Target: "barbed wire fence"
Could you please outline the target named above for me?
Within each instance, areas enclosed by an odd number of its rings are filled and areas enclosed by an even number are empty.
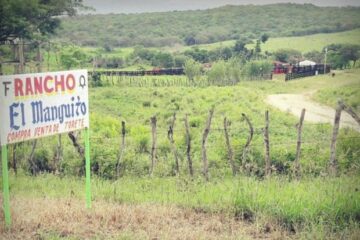
[[[253,139],[249,146],[250,149],[255,150],[259,153],[264,149],[269,148],[270,156],[272,152],[278,148],[285,149],[287,153],[295,153],[301,155],[298,152],[302,150],[301,145],[311,149],[313,147],[322,148],[328,148],[330,152],[335,152],[334,147],[334,130],[339,127],[335,123],[332,134],[329,127],[326,131],[318,136],[314,140],[305,135],[300,141],[294,138],[294,141],[279,141],[277,138],[276,141],[272,141],[272,135],[279,131],[283,131],[285,128],[277,126],[273,127],[270,124],[270,139],[268,144],[264,138],[264,126],[257,126],[253,127]],[[230,149],[226,149],[225,138],[225,131],[230,132],[230,140],[233,140],[241,135],[244,139],[249,131],[246,127],[232,127],[224,128],[216,125],[209,129],[209,143],[204,143],[199,136],[202,134],[203,129],[200,127],[190,127],[191,134],[198,134],[192,139],[198,141],[191,143],[186,142],[181,138],[185,138],[186,132],[184,127],[179,127],[175,129],[171,128],[171,133],[176,135],[175,147],[178,154],[184,159],[186,154],[186,149],[195,147],[195,150],[191,151],[191,155],[197,155],[197,161],[201,160],[200,147],[206,145],[209,151],[216,152],[220,150],[225,153]],[[134,151],[134,148],[137,148],[136,143],[139,133],[134,133],[129,126],[125,127],[124,123],[118,137],[91,136],[91,140],[96,148],[92,150],[99,158],[114,158],[114,156],[118,156],[119,152]],[[169,135],[169,129],[159,128],[152,129],[149,123],[149,127],[141,130],[140,136],[145,136],[148,145],[150,144],[150,139],[153,134],[157,136],[154,138],[161,137],[163,144]],[[360,137],[354,136],[344,136],[338,137],[336,133],[335,141],[344,140],[358,141]],[[245,145],[244,141],[231,146],[236,149],[235,154],[239,156]],[[156,155],[163,154],[164,146],[159,146],[157,142],[152,146],[151,151],[158,150]],[[142,152],[140,150],[139,154],[149,155],[149,159],[155,158],[150,152],[149,145]],[[337,174],[338,162],[332,163],[333,159],[329,161],[329,168],[335,168],[335,172],[331,175]],[[328,123],[305,123],[304,126],[328,126]],[[170,154],[170,147],[171,141],[166,149],[169,151],[165,154],[165,158],[173,158]],[[318,157],[316,151],[307,151],[307,155],[312,154],[314,159]],[[102,151],[102,149],[113,149],[110,152]],[[126,142],[119,151],[121,142]],[[246,161],[238,156],[237,161]],[[265,157],[267,153],[263,153],[259,156]],[[119,162],[115,163],[118,167]],[[272,164],[271,169],[275,168]],[[287,164],[293,164],[291,161]],[[182,167],[185,168],[185,162]],[[154,156],[157,158],[162,156]],[[295,124],[295,129],[298,129]],[[195,165],[199,166],[199,163]]]
[[[336,151],[336,141],[350,139],[355,141],[359,139],[359,137],[337,137],[340,122],[336,122],[336,117],[332,135],[326,134],[313,140],[303,139],[300,143],[301,145],[317,145],[321,144],[324,147],[328,145],[330,146],[331,155],[329,163],[332,169],[332,175],[336,175],[337,171]],[[250,148],[270,148],[270,151],[277,147],[291,147],[299,144],[294,138],[294,142],[287,142],[271,141],[272,134],[278,131],[283,131],[283,128],[274,127],[270,125],[269,131],[270,137],[270,141],[267,143],[262,137],[265,130],[265,126],[257,126],[253,127],[254,140],[249,145]],[[15,73],[20,73],[25,72],[24,45],[37,46],[37,53],[35,64],[36,67],[30,68],[30,71],[39,71],[42,60],[40,52],[40,45],[38,42],[30,43],[19,42],[10,44],[15,47],[14,61],[9,63],[16,65]],[[93,151],[104,158],[114,156],[114,153],[101,153],[104,147],[112,149],[117,153],[120,143],[120,137],[113,138],[109,138],[102,136],[95,136],[90,138],[96,147]],[[210,133],[209,137],[218,135],[217,138],[224,134],[226,130],[230,133],[231,141],[235,136],[237,134],[245,134],[250,130],[245,127],[243,128],[233,128],[229,126],[226,128],[218,126],[214,126],[209,128]],[[211,148],[212,151],[219,148],[225,149],[225,139],[221,142],[211,141],[207,144],[201,143],[192,144],[198,148],[202,145],[203,146]],[[142,130],[142,134],[153,134],[161,136],[166,139],[169,134],[169,129],[161,129],[157,128],[154,132],[150,127],[146,130]],[[339,103],[339,109],[338,114],[341,114],[341,111],[347,111],[359,124],[359,117],[353,112],[351,108],[347,106],[343,103]],[[123,135],[122,133],[124,139],[126,136],[126,141],[134,141],[135,136],[124,128]],[[145,84],[139,84],[137,83],[133,86],[143,86],[147,87],[150,84],[157,86],[160,80],[150,80]],[[181,134],[185,135],[185,128],[178,128],[170,130],[176,134]],[[49,56],[51,49],[51,45],[56,43],[47,42],[48,55],[47,64],[49,69]],[[126,151],[134,147],[133,144],[125,144],[121,151]],[[190,126],[190,132],[197,131],[200,136],[201,134],[201,128],[200,126],[196,128]],[[180,150],[184,151],[185,144],[180,145],[175,142],[175,146],[178,152]],[[173,80],[174,84],[183,84],[187,85],[188,84],[181,79]],[[35,148],[37,139],[31,143],[22,144],[23,147],[32,143],[32,152]],[[305,123],[305,126],[314,125],[325,125],[322,123]],[[156,144],[151,148],[154,150],[161,150]],[[101,140],[100,149],[99,150],[96,142]],[[13,154],[15,156],[16,148],[14,145],[13,150]],[[58,139],[61,143],[61,134]],[[58,156],[58,160],[60,160],[61,156]],[[338,121],[341,118],[338,115]],[[110,82],[114,82],[112,78]],[[13,165],[16,164],[15,159]],[[197,140],[200,141],[200,137]]]

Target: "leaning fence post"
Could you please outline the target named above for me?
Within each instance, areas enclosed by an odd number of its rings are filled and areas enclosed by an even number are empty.
[[[62,156],[62,136],[60,133],[58,136],[58,140],[56,148],[56,154],[54,159],[55,171],[56,172],[60,171],[59,170],[60,160],[61,162]]]
[[[151,157],[151,161],[150,176],[154,175],[153,174],[154,169],[155,165],[156,158],[157,146],[156,126],[157,120],[156,116],[152,116],[150,120],[151,120],[152,134],[152,142]]]
[[[190,175],[193,176],[193,171],[191,155],[191,139],[188,120],[188,114],[186,114],[184,119],[186,132],[186,142],[187,148],[186,152],[187,156],[189,171]]]
[[[271,171],[270,154],[269,137],[269,112],[270,111],[266,110],[265,115],[265,124],[264,135],[265,153],[265,175],[268,176],[270,175]]]
[[[302,139],[301,141],[302,135],[301,137],[303,124],[305,113],[306,109],[302,109],[302,110],[299,123],[297,127],[298,133],[297,143],[296,156],[294,164],[294,171],[295,177],[299,178],[300,176],[300,159],[301,147]]]
[[[206,124],[203,134],[202,141],[202,151],[203,169],[203,173],[206,180],[207,181],[209,180],[208,171],[208,161],[207,157],[206,148],[207,138],[210,131],[211,122],[213,115],[214,111],[214,107],[212,107],[209,112],[209,115]]]
[[[227,127],[229,124],[229,123],[226,117],[224,117],[224,131],[226,143],[228,151],[228,158],[232,171],[234,177],[237,173],[236,168],[234,161],[234,155],[233,150],[231,146],[229,136]]]
[[[124,151],[125,147],[125,142],[126,126],[125,121],[122,121],[121,124],[122,125],[121,134],[122,137],[121,144],[119,152],[117,159],[116,170],[116,178],[119,178],[120,174],[120,164],[121,164]]]
[[[178,175],[180,174],[180,170],[178,158],[174,140],[173,135],[174,127],[176,119],[176,113],[174,113],[173,116],[173,118],[169,127],[168,134],[168,138],[171,145],[172,151],[174,155],[175,163],[175,167],[176,175]]]
[[[247,141],[244,147],[242,155],[242,168],[245,169],[246,159],[247,152],[253,137],[254,131],[253,127],[248,117],[243,113],[242,112],[242,117],[244,118],[247,123],[249,127],[249,135],[247,139]]]
[[[339,105],[342,107],[342,111],[343,110],[349,114],[360,126],[360,118],[352,109],[352,108],[346,105],[345,104],[343,101],[339,101]]]
[[[79,154],[82,158],[83,159],[82,163],[82,167],[79,170],[79,174],[80,176],[83,172],[86,166],[85,154],[85,150],[78,142],[78,134],[77,134],[72,131],[68,133],[68,136],[72,142],[73,145],[76,149]]]
[[[38,171],[39,170],[37,165],[34,161],[34,155],[37,144],[37,139],[35,139],[31,141],[31,143],[32,145],[30,154],[28,160],[31,166],[31,170],[32,174],[37,175]]]
[[[337,168],[338,166],[336,156],[336,144],[340,121],[342,108],[341,104],[338,104],[337,108],[336,109],[334,122],[333,131],[330,149],[330,153],[329,170],[330,175],[335,176],[337,173]]]

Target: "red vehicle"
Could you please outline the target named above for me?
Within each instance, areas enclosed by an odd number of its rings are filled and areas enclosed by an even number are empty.
[[[290,65],[287,63],[282,62],[278,61],[274,61],[274,65],[273,74],[283,74],[288,73],[288,72]]]

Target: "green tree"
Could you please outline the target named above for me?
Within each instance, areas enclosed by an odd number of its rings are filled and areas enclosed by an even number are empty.
[[[261,41],[259,40],[256,41],[255,49],[255,53],[259,54],[261,51]]]
[[[187,59],[187,57],[183,55],[175,55],[174,58],[174,66],[176,67],[180,67],[178,68],[184,67],[185,63]]]
[[[203,49],[198,49],[200,48],[196,47],[195,48],[188,50],[187,49],[184,53],[185,56],[188,56],[192,58],[196,61],[199,62],[204,63],[208,62],[209,58],[209,54],[207,50]]]
[[[275,60],[283,62],[286,62],[294,64],[298,62],[302,59],[302,56],[301,52],[298,51],[293,49],[278,49],[274,54]]]
[[[261,36],[261,42],[264,43],[267,41],[268,41],[269,37],[269,35],[265,33]]]
[[[76,14],[78,8],[85,8],[81,0],[62,0],[60,1],[54,0],[0,0],[0,41],[12,40],[17,38],[32,39],[36,39],[49,34],[53,34],[60,23],[60,18],[56,18],[55,16],[66,15],[72,16]]]
[[[194,79],[200,76],[201,74],[201,64],[197,62],[192,59],[189,59],[185,61],[184,68],[185,75],[186,75],[190,82],[194,83]]]
[[[355,67],[357,61],[360,57],[360,46],[358,45],[353,45],[347,44],[349,45],[343,45],[341,49],[341,54],[344,60],[348,62],[352,61],[353,63],[353,67]]]
[[[221,59],[226,60],[230,59],[232,56],[232,51],[230,47],[225,47],[221,49]]]
[[[62,66],[66,69],[71,69],[77,67],[84,67],[84,66],[89,60],[87,55],[83,50],[78,47],[71,46],[63,49],[60,54],[60,62]]]
[[[174,66],[174,62],[173,57],[170,53],[160,52],[159,52],[155,54],[151,60],[152,60],[152,65],[156,67],[170,68]]]
[[[240,40],[237,40],[233,49],[233,50],[235,53],[239,53],[243,52],[247,50],[245,46],[246,46],[247,42],[243,39],[238,39]]]
[[[227,67],[225,61],[221,60],[213,64],[212,68],[209,70],[207,74],[209,82],[212,84],[225,85],[225,84],[227,81]]]
[[[194,37],[192,36],[187,36],[184,40],[185,44],[189,46],[197,44],[196,43],[196,41]]]
[[[356,45],[346,44],[331,44],[326,47],[328,50],[328,63],[332,65],[332,67],[341,69],[350,66],[350,62],[354,63],[353,64],[353,68],[355,66],[357,61],[360,57],[360,46]]]
[[[131,54],[131,58],[136,59],[136,58],[140,58],[141,59],[149,62],[153,59],[156,54],[157,53],[153,50],[148,49],[143,47],[144,46],[136,46],[134,49],[133,53]]]
[[[244,64],[244,60],[240,58],[232,57],[234,58],[229,59],[227,65],[227,70],[228,80],[233,84],[239,82],[241,79],[242,75],[241,71]]]
[[[304,54],[304,57],[309,60],[313,61],[317,63],[323,63],[324,61],[324,53],[314,50],[315,51],[311,51]]]
[[[268,75],[271,74],[271,73],[273,69],[273,65],[271,61],[265,60],[258,60],[256,61],[251,61],[245,64],[243,71],[243,73],[246,77],[255,78],[253,77],[263,78],[263,77]]]

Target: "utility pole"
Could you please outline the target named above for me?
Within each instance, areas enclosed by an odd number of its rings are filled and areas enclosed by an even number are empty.
[[[326,73],[326,69],[327,55],[328,50],[329,49],[325,48],[325,53],[324,66],[324,76]]]

